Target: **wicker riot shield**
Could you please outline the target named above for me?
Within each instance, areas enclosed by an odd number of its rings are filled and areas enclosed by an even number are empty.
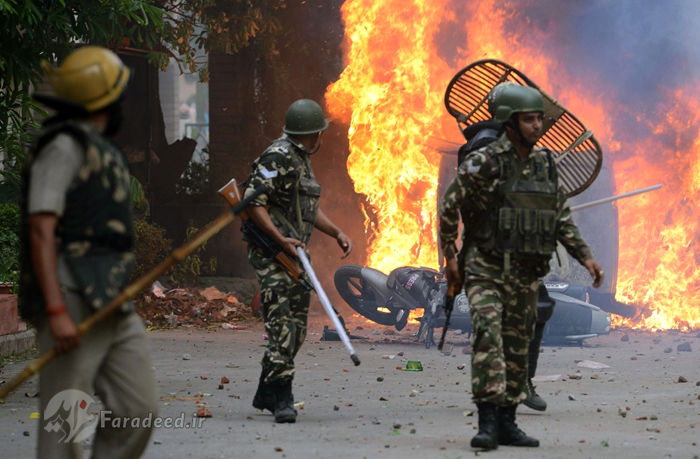
[[[524,74],[511,66],[498,60],[480,60],[469,65],[456,74],[449,84],[445,94],[445,104],[449,113],[456,118],[461,130],[474,123],[491,119],[487,106],[487,95],[499,83],[510,81],[535,88],[542,94],[545,108],[543,134],[537,144],[551,150],[556,160],[561,184],[568,197],[574,196],[586,190],[597,176],[602,166],[602,151],[597,141],[581,122],[555,99],[540,88]]]

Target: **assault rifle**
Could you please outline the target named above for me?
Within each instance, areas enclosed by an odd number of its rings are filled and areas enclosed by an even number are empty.
[[[356,366],[361,363],[351,344],[342,318],[329,301],[309,262],[301,246],[296,248],[298,256],[307,272],[302,271],[297,264],[284,252],[280,246],[252,221],[246,211],[242,210],[239,215],[243,222],[243,232],[251,243],[262,249],[266,257],[276,259],[287,271],[294,280],[308,290],[315,290],[326,312],[336,328],[341,339],[350,353],[353,362]],[[233,207],[242,201],[242,196],[234,178],[218,191]],[[311,283],[306,279],[305,274],[311,279]]]
[[[243,232],[251,243],[263,250],[266,257],[276,259],[288,272],[295,282],[299,283],[306,289],[310,291],[313,287],[303,275],[304,273],[294,261],[284,252],[280,246],[276,243],[262,230],[252,221],[246,211],[243,210],[238,214],[243,223],[242,228]],[[235,179],[234,178],[218,191],[231,205],[235,206],[243,200]]]

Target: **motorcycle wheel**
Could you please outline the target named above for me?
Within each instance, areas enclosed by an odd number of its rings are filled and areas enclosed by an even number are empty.
[[[335,272],[334,279],[334,283],[338,292],[351,308],[364,317],[377,323],[383,325],[392,326],[396,324],[396,311],[383,311],[379,309],[388,309],[385,305],[378,303],[378,298],[361,275],[362,266],[356,265],[343,265]]]

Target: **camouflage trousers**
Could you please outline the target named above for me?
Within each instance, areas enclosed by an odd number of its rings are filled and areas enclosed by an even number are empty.
[[[534,332],[538,280],[524,281],[511,277],[482,277],[468,272],[465,287],[469,301],[472,326],[472,393],[474,403],[489,402],[500,406],[517,404],[526,398],[525,392],[528,373],[528,356],[529,344]]]
[[[295,372],[294,359],[306,338],[310,292],[292,279],[283,266],[271,259],[265,258],[260,250],[256,248],[248,248],[248,258],[255,271],[260,286],[261,308],[266,332],[268,336],[268,344],[261,363],[266,376],[265,382],[292,380]]]

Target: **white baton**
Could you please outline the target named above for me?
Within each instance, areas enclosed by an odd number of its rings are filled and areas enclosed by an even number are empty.
[[[336,328],[341,339],[348,350],[351,358],[355,366],[359,365],[360,361],[353,348],[344,327],[340,322],[327,296],[315,274],[307,257],[301,247],[296,247],[296,251],[304,269],[308,275],[317,294],[326,312]]]

